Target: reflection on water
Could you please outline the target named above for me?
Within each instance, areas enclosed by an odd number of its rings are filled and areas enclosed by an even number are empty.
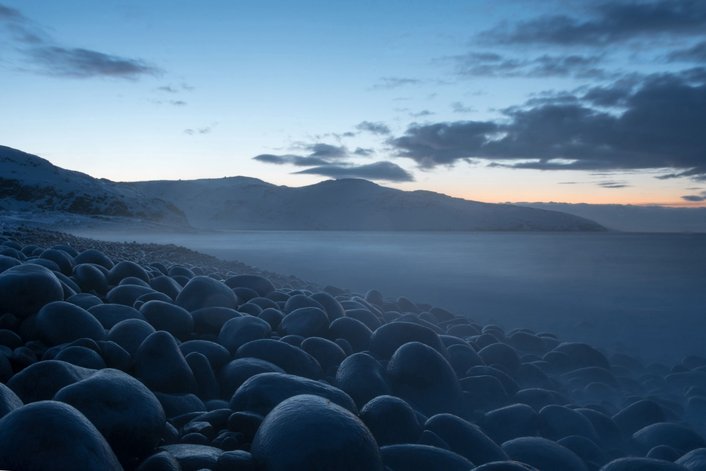
[[[677,359],[687,353],[706,355],[706,344],[699,333],[706,327],[706,234],[608,234],[466,233],[315,232],[274,231],[246,231],[225,233],[161,235],[149,234],[83,234],[96,238],[145,242],[175,243],[225,259],[236,259],[268,270],[292,275],[324,285],[329,284],[362,292],[375,287],[389,297],[406,296],[416,301],[438,305],[485,323],[493,321],[507,328],[522,327],[554,332],[565,338],[582,340],[655,359]]]

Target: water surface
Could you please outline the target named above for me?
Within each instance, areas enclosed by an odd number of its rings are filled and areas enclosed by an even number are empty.
[[[236,259],[266,270],[299,277],[323,285],[333,285],[361,292],[375,287],[390,297],[403,296],[442,307],[484,323],[493,322],[507,328],[522,327],[557,333],[563,338],[588,341],[612,350],[638,354],[650,359],[675,360],[688,353],[706,355],[706,343],[702,338],[706,330],[706,234],[550,233],[309,232],[294,231],[244,231],[240,232],[192,234],[84,234],[103,239],[174,243],[225,259]]]

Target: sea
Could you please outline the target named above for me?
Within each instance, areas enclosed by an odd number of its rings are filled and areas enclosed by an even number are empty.
[[[518,328],[554,333],[563,340],[588,342],[611,353],[619,352],[639,356],[647,361],[673,363],[688,355],[706,356],[706,234],[601,233],[455,232],[241,231],[180,234],[115,232],[104,233],[73,231],[78,234],[105,240],[174,243],[226,260],[237,260],[264,270],[290,275],[324,286],[331,285],[363,294],[375,288],[389,298],[406,297],[414,301],[441,307],[482,324],[494,323],[508,331]]]

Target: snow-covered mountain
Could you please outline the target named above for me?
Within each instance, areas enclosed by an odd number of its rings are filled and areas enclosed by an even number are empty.
[[[559,212],[506,205],[475,202],[426,191],[408,192],[380,186],[369,181],[354,179],[332,180],[297,188],[273,185],[254,178],[231,177],[227,178],[184,181],[153,181],[121,184],[152,197],[170,201],[185,213],[191,225],[198,228],[264,230],[386,230],[489,231],[597,231],[605,228],[590,220]]]
[[[236,177],[213,179],[119,183],[60,168],[39,157],[0,145],[0,215],[23,214],[30,220],[36,214],[46,214],[80,216],[77,221],[84,221],[85,217],[115,219],[123,226],[145,222],[185,228],[232,230],[367,230],[508,231],[590,231],[605,230],[602,226],[590,220],[561,212],[507,205],[475,202],[426,191],[408,192],[380,186],[369,181],[353,179],[333,180],[298,188],[274,185],[254,178]]]
[[[117,184],[106,179],[97,179],[82,173],[61,168],[40,157],[0,145],[0,213],[67,213],[77,215],[96,217],[115,217],[161,223],[178,226],[187,224],[184,214],[172,204],[157,198],[148,198],[131,187]]]

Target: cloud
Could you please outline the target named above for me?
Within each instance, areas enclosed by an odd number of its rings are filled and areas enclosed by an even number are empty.
[[[468,106],[459,101],[451,103],[451,108],[454,113],[468,113],[476,111],[473,107],[469,106]]]
[[[408,114],[412,117],[424,117],[434,115],[435,113],[429,110],[425,110],[427,109],[416,112],[412,112]]]
[[[327,159],[330,158],[340,158],[345,157],[349,154],[345,146],[337,146],[324,143],[307,144],[305,148],[311,152],[309,157],[314,157]]]
[[[85,78],[102,77],[128,79],[135,79],[146,75],[157,76],[163,73],[161,69],[140,59],[125,57],[84,48],[67,47],[56,42],[42,29],[21,14],[18,10],[0,5],[0,23],[4,24],[10,34],[11,40],[18,46],[14,49],[26,60],[31,64],[30,68],[24,69],[32,72],[56,77]]]
[[[690,47],[673,51],[667,57],[670,62],[695,62],[706,63],[706,40],[698,43]]]
[[[134,78],[143,75],[151,75],[156,76],[161,74],[162,70],[140,60],[126,58],[107,54],[91,50],[78,48],[66,48],[58,46],[44,46],[32,48],[25,54],[32,59],[34,64],[39,67],[39,71],[48,75],[81,78],[97,77]]]
[[[369,148],[365,148],[357,147],[353,152],[354,155],[362,156],[366,157],[371,155],[375,153],[374,149]]]
[[[203,135],[211,133],[213,129],[216,125],[217,123],[212,125],[204,127],[198,128],[189,128],[184,130],[183,132],[188,135]]]
[[[609,189],[617,189],[629,187],[631,186],[625,182],[619,181],[603,181],[597,183],[598,186]]]
[[[399,156],[414,159],[422,168],[453,164],[458,161],[473,158],[485,158],[507,167],[522,169],[563,170],[673,169],[677,171],[660,178],[691,177],[697,179],[706,177],[706,134],[702,130],[706,117],[706,81],[694,84],[688,77],[699,77],[697,73],[686,74],[674,73],[656,74],[645,77],[640,84],[632,89],[624,88],[624,94],[611,100],[624,106],[621,111],[596,109],[591,102],[578,95],[576,103],[547,101],[534,106],[510,108],[504,111],[504,119],[493,121],[459,121],[410,126],[402,136],[387,140]]]
[[[297,174],[309,174],[337,178],[360,178],[374,180],[380,180],[398,182],[405,182],[414,181],[413,175],[394,163],[381,161],[370,164],[356,166],[330,165],[319,166],[295,172]]]
[[[684,200],[691,202],[701,202],[706,201],[706,191],[702,191],[698,194],[686,195],[680,197]]]
[[[356,129],[360,131],[370,132],[370,133],[378,135],[387,135],[391,132],[388,126],[381,122],[377,122],[363,121],[356,126]]]
[[[263,163],[267,163],[279,165],[288,164],[298,166],[312,166],[329,165],[330,163],[326,160],[315,157],[308,157],[288,154],[288,155],[263,154],[253,157],[253,159]]]
[[[495,53],[482,53],[472,52],[462,55],[454,56],[450,58],[455,64],[457,74],[468,77],[563,77],[586,78],[604,78],[609,74],[597,65],[602,61],[602,56],[577,54],[561,55],[544,55],[532,58],[520,58],[508,57]]]
[[[480,34],[479,39],[486,42],[512,44],[534,44],[602,46],[637,38],[644,39],[651,39],[658,35],[680,36],[701,35],[706,27],[706,3],[701,0],[653,0],[643,1],[625,0],[613,1],[585,2],[585,11],[580,13],[580,17],[564,15],[546,15],[510,26],[504,25],[497,26]]]
[[[379,79],[379,81],[371,87],[374,90],[389,90],[411,85],[417,85],[423,82],[419,79],[400,77],[384,77]]]

